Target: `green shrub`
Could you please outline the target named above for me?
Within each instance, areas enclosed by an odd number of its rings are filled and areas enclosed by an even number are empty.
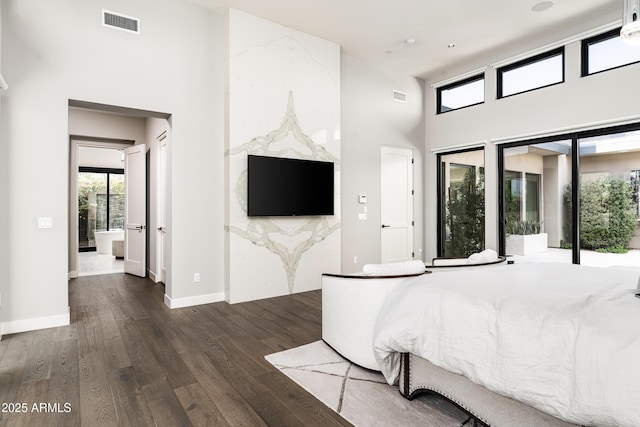
[[[609,252],[621,253],[627,249],[629,243],[635,232],[637,225],[637,219],[635,210],[632,204],[632,189],[630,184],[625,180],[608,177],[582,183],[580,189],[580,238],[581,248]],[[571,189],[569,185],[565,190],[564,198],[566,210],[570,218],[571,206]],[[571,230],[572,222],[565,217],[565,230]]]
[[[511,221],[507,223],[507,233],[517,235],[526,235],[539,234],[541,231],[541,225],[542,225],[540,221],[528,221],[519,220],[515,221]]]
[[[475,168],[469,168],[465,174],[462,185],[457,188],[451,188],[450,196],[447,207],[446,217],[450,232],[449,236],[450,240],[445,247],[445,257],[466,257],[474,253],[482,251],[485,245],[485,218],[484,177],[482,172],[477,180]]]
[[[612,247],[602,248],[596,249],[596,252],[603,253],[614,253],[623,254],[628,253],[628,249],[624,247],[618,246],[610,246]]]
[[[572,249],[572,244],[571,242],[567,242],[563,240],[561,240],[560,243],[560,248],[563,249]]]

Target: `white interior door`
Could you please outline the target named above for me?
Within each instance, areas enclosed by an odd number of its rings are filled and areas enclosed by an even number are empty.
[[[146,146],[142,144],[125,149],[125,250],[124,269],[126,273],[142,277],[146,276],[146,265],[145,261],[146,249],[146,163],[145,154]]]
[[[381,147],[381,263],[409,260],[413,258],[413,153],[411,149],[391,147]]]
[[[168,142],[167,133],[163,132],[157,139],[158,149],[158,195],[157,199],[158,203],[157,210],[157,259],[156,257],[157,272],[156,281],[165,283],[166,273],[166,244],[167,222],[166,201],[167,179],[167,158]]]

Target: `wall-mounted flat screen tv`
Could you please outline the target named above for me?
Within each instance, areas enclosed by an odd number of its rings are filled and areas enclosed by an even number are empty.
[[[330,162],[248,155],[248,189],[247,212],[248,216],[293,216],[334,215],[334,164]]]

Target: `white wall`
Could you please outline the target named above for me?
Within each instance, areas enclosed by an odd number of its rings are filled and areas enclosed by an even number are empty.
[[[430,150],[454,147],[485,140],[486,187],[487,247],[497,249],[497,148],[491,141],[527,135],[543,134],[554,130],[558,133],[567,128],[578,128],[601,122],[613,122],[633,116],[638,117],[637,99],[640,95],[640,86],[636,84],[640,69],[640,63],[583,78],[580,77],[580,43],[576,40],[565,47],[565,83],[497,100],[495,71],[490,64],[549,44],[614,21],[620,18],[617,14],[604,16],[566,28],[558,32],[548,32],[537,38],[528,40],[462,64],[428,81],[425,90],[427,102],[426,125],[427,171],[425,183],[427,190],[425,229],[426,236],[436,231],[436,155]],[[476,69],[487,66],[486,77],[486,95],[484,104],[438,115],[435,114],[435,91],[429,84]],[[436,255],[436,240],[426,237],[427,252],[431,257]]]
[[[227,300],[232,303],[319,289],[322,272],[339,272],[340,266],[340,107],[340,49],[338,45],[232,9],[227,13],[228,39],[227,68],[228,85],[227,178],[227,255],[228,259]],[[334,162],[335,176],[335,214],[330,216],[273,217],[255,218],[247,216],[247,158],[249,154]]]
[[[54,326],[68,321],[67,271],[68,104],[71,99],[128,107],[171,114],[173,137],[171,186],[181,191],[172,191],[172,250],[173,254],[171,301],[222,293],[224,272],[223,221],[223,35],[224,22],[221,16],[181,1],[123,0],[88,1],[2,0],[2,52],[3,74],[12,87],[2,97],[2,157],[6,163],[6,226],[5,255],[0,261],[0,269],[7,278],[2,292],[4,331],[18,331],[27,328]],[[141,18],[142,35],[133,35],[102,27],[99,18],[102,8]],[[44,230],[36,227],[39,216],[53,217],[53,229]],[[193,284],[193,272],[201,273],[201,283]]]
[[[414,250],[416,259],[422,258],[420,251],[423,247],[423,200],[424,104],[424,81],[412,77],[392,75],[362,60],[343,54],[341,60],[342,165],[342,273],[361,271],[363,265],[369,263],[379,263],[381,255],[380,244],[380,194],[381,190],[380,173],[380,147],[386,145],[413,149],[415,158],[414,171],[415,194],[414,199]],[[358,213],[362,212],[363,205],[358,203],[358,195],[367,195],[368,220],[358,221]],[[407,103],[392,100],[393,90],[407,93]],[[353,263],[355,256],[359,262]],[[433,234],[427,237],[433,239]]]
[[[4,203],[0,203],[0,259],[6,259],[9,251],[8,226],[8,217],[6,208]],[[4,313],[6,304],[2,302],[3,295],[8,285],[8,272],[0,262],[0,339],[2,338]],[[8,166],[6,158],[2,131],[0,131],[0,183],[9,183],[8,174]],[[0,1],[0,75],[2,70],[2,33],[1,28],[3,4]],[[8,194],[8,185],[0,185],[0,200],[7,200]],[[2,115],[3,93],[4,92],[0,91],[0,130],[3,127]]]
[[[93,110],[69,107],[69,134],[74,135],[76,137],[81,136],[107,138],[117,140],[132,141],[136,144],[140,144],[145,142],[145,134],[146,118],[142,117],[133,117],[120,114],[109,113]]]
[[[101,168],[123,169],[124,165],[122,161],[122,151],[118,149],[101,148],[93,147],[86,147],[80,146],[78,149],[78,166]]]

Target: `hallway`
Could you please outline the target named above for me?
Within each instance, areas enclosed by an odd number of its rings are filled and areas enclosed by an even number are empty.
[[[124,273],[124,259],[116,259],[113,255],[107,254],[99,254],[96,252],[80,252],[78,255],[78,277],[85,276],[105,274],[120,273]]]

